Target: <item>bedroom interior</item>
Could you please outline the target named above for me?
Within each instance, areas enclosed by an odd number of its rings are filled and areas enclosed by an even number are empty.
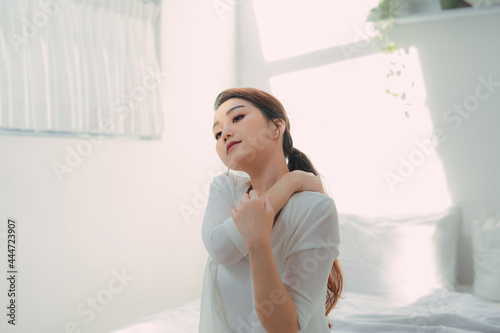
[[[380,4],[377,0],[340,4],[330,1],[266,0],[135,0],[113,1],[49,0],[30,5],[24,0],[15,5],[0,4],[0,149],[3,153],[0,177],[0,251],[3,273],[7,272],[9,220],[16,222],[17,297],[8,296],[8,280],[0,279],[0,301],[7,306],[13,298],[18,306],[15,326],[4,318],[0,323],[1,332],[106,332],[121,333],[198,332],[200,296],[207,253],[201,240],[201,225],[213,177],[227,170],[216,154],[211,130],[214,98],[227,87],[255,87],[272,93],[283,102],[290,120],[295,146],[306,153],[318,170],[338,208],[341,239],[340,262],[345,275],[344,296],[328,317],[334,324],[333,332],[500,332],[500,39],[500,3],[493,1],[455,1],[451,9],[442,9],[442,1],[426,0],[409,12],[393,15],[391,25],[378,42],[379,22],[367,20],[370,10]],[[251,332],[250,324],[242,324],[240,332]]]

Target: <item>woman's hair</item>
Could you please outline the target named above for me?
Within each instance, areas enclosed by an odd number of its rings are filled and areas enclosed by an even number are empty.
[[[233,88],[222,91],[217,97],[214,104],[215,111],[226,101],[233,98],[237,98],[245,100],[251,103],[261,111],[264,116],[278,127],[274,119],[279,118],[283,120],[286,125],[283,137],[283,149],[285,157],[288,159],[288,167],[289,171],[298,170],[302,170],[306,172],[310,172],[317,176],[319,175],[309,159],[303,152],[293,147],[293,142],[290,131],[290,124],[284,108],[280,101],[272,95],[264,91],[253,88]],[[343,277],[340,265],[337,258],[334,261],[328,280],[327,287],[326,310],[324,315],[328,315],[330,311],[334,308],[341,294],[343,287]]]

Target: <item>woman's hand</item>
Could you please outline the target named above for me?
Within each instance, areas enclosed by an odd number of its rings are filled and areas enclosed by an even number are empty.
[[[290,172],[290,173],[294,178],[296,182],[295,192],[308,191],[316,191],[324,194],[324,190],[322,182],[319,176],[314,175],[312,172],[306,172],[302,170],[295,170]]]
[[[239,231],[245,240],[247,248],[250,252],[265,241],[269,241],[274,219],[275,213],[272,207],[269,194],[264,198],[260,197],[256,190],[251,190],[248,194],[244,193],[242,196],[242,200],[238,202],[237,209],[232,209],[230,213]]]

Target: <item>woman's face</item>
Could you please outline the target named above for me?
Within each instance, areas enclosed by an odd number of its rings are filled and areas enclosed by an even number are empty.
[[[266,156],[270,148],[271,139],[276,128],[273,123],[268,121],[259,109],[250,102],[237,98],[233,98],[224,102],[215,112],[213,134],[216,141],[216,150],[223,163],[232,170],[244,171],[246,165],[257,162]],[[239,142],[228,150],[229,144],[233,141]]]

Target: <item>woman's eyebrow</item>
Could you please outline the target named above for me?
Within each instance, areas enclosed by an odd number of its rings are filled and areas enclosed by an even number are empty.
[[[245,107],[245,105],[239,105],[235,106],[231,108],[226,112],[226,116],[228,115],[234,110],[240,107]],[[220,121],[216,121],[213,126],[213,130],[215,127],[219,122]]]

